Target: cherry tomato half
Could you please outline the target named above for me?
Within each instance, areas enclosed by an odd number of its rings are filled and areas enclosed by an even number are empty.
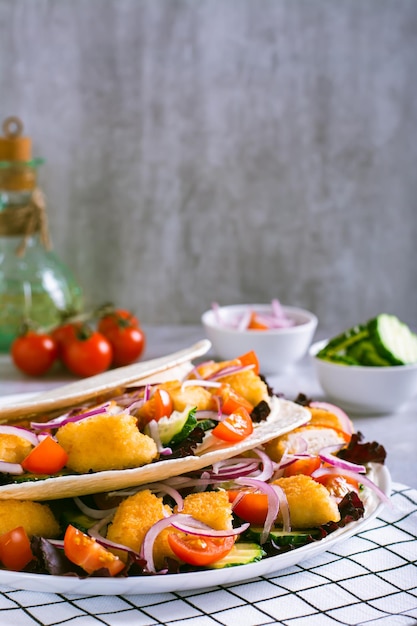
[[[230,415],[230,414],[235,412],[239,407],[243,407],[249,414],[253,411],[253,405],[245,398],[239,394],[229,385],[222,385],[217,391],[216,389],[215,395],[219,395],[222,401],[221,406],[222,413]]]
[[[128,326],[127,327],[119,326],[104,332],[105,336],[112,346],[113,354],[112,364],[117,367],[127,365],[136,361],[143,353],[145,346],[145,335],[142,329],[138,327]]]
[[[227,555],[234,546],[235,540],[234,536],[222,537],[211,537],[196,535],[186,535],[182,536],[171,532],[168,536],[168,541],[171,548],[177,558],[186,563],[197,566],[205,566],[215,562]]]
[[[58,348],[56,343],[50,335],[29,330],[29,331],[15,339],[11,347],[11,356],[16,367],[26,374],[32,376],[42,376],[51,368],[58,356]]]
[[[253,366],[253,370],[255,374],[259,375],[260,369],[259,361],[257,356],[255,352],[254,351],[250,351],[238,357],[238,359],[242,366],[246,366],[251,365]]]
[[[137,413],[137,415],[142,425],[145,425],[153,420],[159,421],[163,417],[169,417],[173,411],[173,403],[170,395],[166,390],[157,388],[149,400],[147,400]]]
[[[266,494],[262,493],[257,493],[247,492],[237,503],[233,508],[233,512],[242,519],[256,526],[262,526],[265,522],[268,511],[268,498]],[[232,490],[228,491],[229,502],[233,503],[234,501],[241,492]]]
[[[21,465],[25,471],[36,474],[54,474],[61,470],[66,464],[68,460],[68,456],[66,452],[59,443],[55,441],[52,437],[46,436],[37,446],[33,448],[27,457],[22,461]]]
[[[320,457],[308,457],[305,459],[297,459],[287,466],[285,467],[284,472],[285,477],[293,476],[299,474],[311,475],[314,471],[320,467],[322,463]]]
[[[62,352],[61,359],[66,368],[74,374],[81,377],[86,377],[95,375],[105,371],[111,366],[113,351],[109,342],[101,333],[83,328],[82,332],[77,332],[75,338],[62,346]]]
[[[241,441],[250,435],[253,431],[253,424],[249,413],[242,407],[238,407],[233,413],[229,415],[222,421],[218,423],[212,431],[212,435],[213,435],[224,441],[235,443]]]
[[[118,574],[125,566],[122,560],[97,542],[94,538],[88,536],[78,529],[71,525],[69,525],[66,530],[64,538],[64,550],[65,554],[70,561],[81,567],[88,573],[92,573],[103,568],[107,569],[112,576]]]
[[[251,315],[248,326],[248,329],[253,330],[268,330],[268,325],[262,322],[262,321],[256,313],[257,312],[252,312]]]
[[[330,474],[324,475],[315,478],[316,481],[324,485],[331,495],[338,501],[342,500],[346,494],[352,491],[359,492],[359,488],[360,476],[358,476],[359,480],[346,476]]]
[[[15,571],[21,571],[34,557],[30,545],[30,541],[26,532],[23,527],[18,527],[5,533],[0,536],[0,560],[7,569]]]

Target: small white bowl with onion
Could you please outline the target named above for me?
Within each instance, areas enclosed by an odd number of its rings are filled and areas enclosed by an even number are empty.
[[[215,353],[218,358],[225,360],[231,360],[253,350],[257,355],[260,365],[260,372],[265,375],[271,375],[283,373],[306,355],[318,324],[318,320],[315,314],[307,310],[297,307],[281,305],[278,300],[274,300],[269,304],[244,304],[220,306],[216,303],[202,315],[201,320],[207,337],[211,342]]]

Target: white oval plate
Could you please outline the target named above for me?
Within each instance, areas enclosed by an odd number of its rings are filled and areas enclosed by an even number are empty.
[[[14,589],[65,594],[100,595],[130,595],[163,593],[205,588],[243,581],[275,573],[307,560],[329,549],[333,546],[360,532],[377,515],[384,505],[373,496],[365,509],[365,515],[362,519],[334,532],[323,539],[283,554],[263,559],[259,562],[216,570],[207,570],[198,572],[164,575],[144,576],[125,578],[92,578],[81,579],[77,577],[55,576],[0,570],[0,584]],[[385,466],[374,465],[372,479],[388,497],[391,489],[391,480],[389,472]]]

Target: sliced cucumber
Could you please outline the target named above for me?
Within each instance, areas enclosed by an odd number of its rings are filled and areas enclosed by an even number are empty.
[[[364,339],[364,340],[357,342],[348,348],[347,352],[347,356],[355,360],[358,364],[366,366],[388,366],[392,364],[379,353],[374,343],[368,339]]]
[[[392,365],[400,365],[417,363],[417,334],[413,333],[407,325],[399,320],[396,316],[388,314],[381,314],[370,320],[367,325],[371,339],[381,356],[387,360]]]
[[[271,529],[268,539],[273,540],[275,544],[282,546],[286,546],[290,545],[294,547],[304,545],[312,540],[310,538],[319,538],[321,532],[317,529],[306,529],[287,532],[279,529]],[[255,540],[259,541],[260,538],[263,531],[263,527],[253,527],[251,526],[248,532]]]
[[[366,325],[359,324],[349,329],[329,340],[325,346],[318,352],[317,357],[320,358],[329,359],[336,355],[344,355],[347,349],[355,343],[364,339],[368,338],[368,329]]]
[[[260,561],[266,554],[260,545],[252,543],[237,542],[226,556],[207,567],[210,569],[219,569],[247,564],[254,562]]]
[[[188,406],[182,411],[173,411],[169,417],[162,417],[157,423],[160,440],[163,445],[167,445],[170,443],[177,443],[185,438],[197,424],[197,421],[195,417],[196,407]],[[151,435],[148,427],[145,427],[145,434]]]

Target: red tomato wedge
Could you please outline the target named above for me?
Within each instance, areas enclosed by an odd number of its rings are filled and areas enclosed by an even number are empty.
[[[153,420],[159,421],[163,417],[169,417],[173,411],[173,402],[168,392],[163,389],[156,389],[151,398],[145,402],[138,412],[138,415],[144,425],[145,424]]]
[[[258,315],[254,312],[252,312],[251,315],[248,326],[248,329],[253,330],[267,330],[269,329],[268,325],[264,323],[260,320]]]
[[[319,457],[309,457],[305,459],[298,459],[293,462],[284,469],[284,476],[287,477],[292,476],[300,474],[310,475],[323,464]]]
[[[21,571],[34,557],[30,545],[30,541],[26,532],[23,527],[17,527],[0,536],[0,560],[7,569],[15,571]]]
[[[24,470],[31,473],[40,474],[53,474],[61,470],[66,464],[68,459],[68,455],[61,445],[50,436],[46,436],[37,446],[33,448],[27,457],[23,460],[21,464]]]
[[[168,536],[168,541],[171,548],[177,558],[186,563],[197,566],[206,566],[219,560],[228,554],[233,547],[236,538],[232,536],[226,537],[211,537],[196,535],[186,535],[182,536],[172,532]]]
[[[336,500],[340,500],[348,493],[352,491],[359,492],[360,475],[358,475],[358,480],[347,476],[329,474],[314,478],[316,481],[324,485],[329,492]]]
[[[212,431],[212,434],[216,437],[224,441],[234,443],[241,441],[248,437],[253,431],[253,423],[251,418],[246,409],[242,407],[238,407],[233,413],[229,415],[222,421],[218,423]]]
[[[107,569],[112,576],[118,575],[125,566],[122,560],[97,542],[94,538],[90,537],[71,525],[69,525],[66,530],[64,538],[64,550],[65,554],[70,561],[84,569],[88,573],[90,574],[103,568]]]
[[[243,367],[244,366],[253,365],[253,370],[255,374],[259,375],[260,369],[259,361],[257,356],[255,352],[254,351],[250,351],[238,357],[238,359]]]
[[[254,525],[259,526],[264,525],[268,511],[268,498],[266,494],[262,493],[255,493],[247,492],[237,503],[233,508],[233,512],[242,519]],[[229,500],[232,504],[236,498],[242,493],[239,491],[230,490],[228,493]]]
[[[253,410],[253,405],[245,398],[236,392],[231,386],[227,385],[222,385],[218,391],[216,391],[216,395],[220,396],[221,400],[222,400],[221,409],[224,414],[231,414],[235,412],[238,408],[242,407],[250,414]]]

